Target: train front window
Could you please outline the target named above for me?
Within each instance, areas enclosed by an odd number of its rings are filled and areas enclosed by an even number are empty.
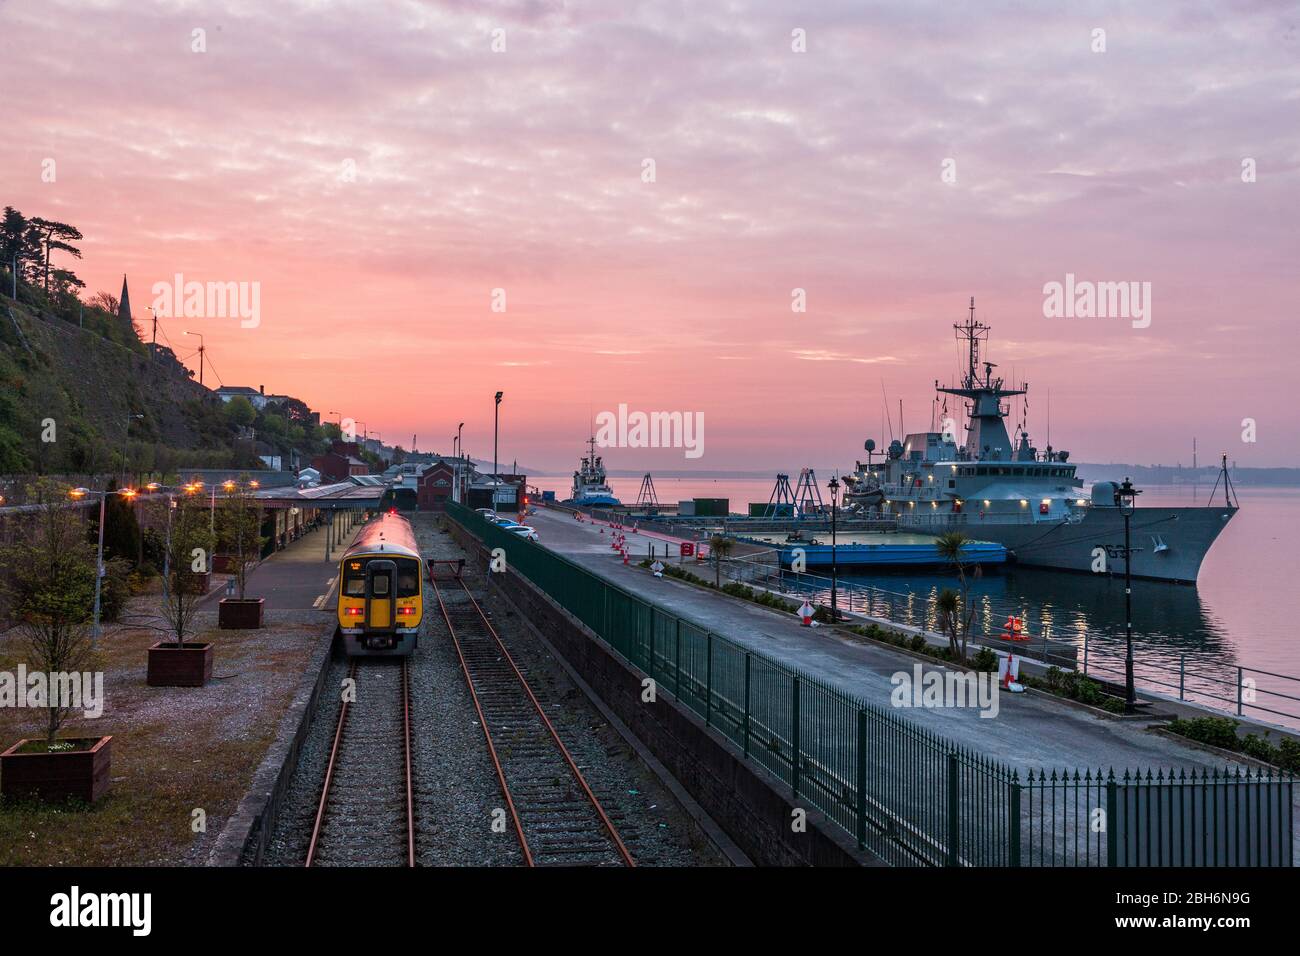
[[[389,574],[385,572],[374,576],[372,580],[372,595],[379,597],[383,597],[389,594],[390,579]]]
[[[413,564],[399,566],[397,574],[397,597],[416,597],[420,592],[420,586],[418,566]]]
[[[358,573],[356,574],[351,574],[345,577],[344,594],[349,597],[365,597],[365,579],[363,574]]]

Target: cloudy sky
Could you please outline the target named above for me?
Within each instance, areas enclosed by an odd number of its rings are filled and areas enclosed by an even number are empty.
[[[909,431],[929,426],[933,382],[958,368],[952,328],[973,294],[1002,373],[1030,381],[1029,431],[1045,445],[1050,390],[1052,444],[1082,461],[1188,462],[1193,435],[1205,460],[1222,448],[1243,465],[1300,465],[1296,399],[1300,182],[1300,15],[1295,4],[1259,2],[1073,3],[1053,14],[1045,3],[681,2],[196,2],[0,0],[1,204],[75,224],[87,235],[77,269],[91,290],[117,291],[125,271],[139,318],[162,280],[258,283],[259,324],[212,316],[163,320],[167,340],[188,355],[183,329],[202,331],[221,382],[295,394],[323,412],[340,411],[391,441],[443,451],[463,419],[469,452],[491,457],[492,392],[503,389],[501,454],[539,468],[572,469],[592,415],[615,407],[704,413],[705,456],[688,462],[681,451],[610,451],[610,467],[792,469],[851,465],[866,437],[882,437],[882,389]],[[1046,318],[1044,284],[1077,281],[1151,283],[1150,326],[1136,329],[1130,317]],[[1257,421],[1257,443],[1240,440],[1244,418]]]

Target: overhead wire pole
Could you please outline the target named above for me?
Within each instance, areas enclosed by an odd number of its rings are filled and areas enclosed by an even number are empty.
[[[203,385],[204,370],[205,350],[204,337],[202,333],[193,332],[188,330],[184,330],[183,335],[196,335],[200,340],[200,344],[198,352],[199,356],[199,384]]]

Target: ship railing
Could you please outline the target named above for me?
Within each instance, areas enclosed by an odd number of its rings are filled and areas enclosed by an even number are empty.
[[[981,518],[977,511],[931,513],[918,508],[915,513],[903,512],[897,513],[897,526],[902,527],[912,527],[929,529],[940,528],[944,529],[961,528],[977,531],[986,519],[993,525],[1031,525],[1043,520],[1032,514],[996,512],[988,519]]]

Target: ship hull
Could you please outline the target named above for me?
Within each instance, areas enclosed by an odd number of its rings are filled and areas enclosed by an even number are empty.
[[[977,514],[961,516],[967,520],[953,527],[974,538],[1005,545],[1014,563],[1027,566],[1097,573],[1098,557],[1094,549],[1100,547],[1106,550],[1105,569],[1111,574],[1124,574],[1124,520],[1118,509],[1096,508],[1088,510],[1079,523],[1041,522],[1022,524],[1000,524],[991,518],[982,520]],[[1139,507],[1131,519],[1132,573],[1134,577],[1195,584],[1204,556],[1238,508],[1224,506],[1216,507]]]

